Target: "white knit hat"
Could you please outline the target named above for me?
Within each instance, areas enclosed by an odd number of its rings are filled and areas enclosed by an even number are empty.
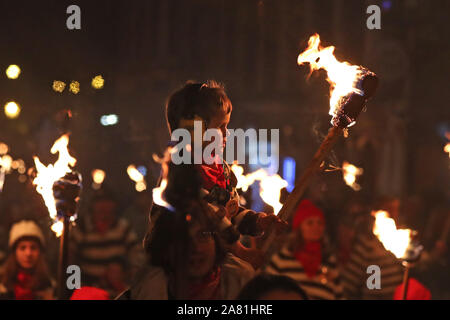
[[[9,247],[13,247],[17,240],[23,237],[37,237],[40,241],[42,246],[45,246],[45,241],[44,236],[41,230],[37,224],[33,221],[29,220],[23,220],[16,223],[11,227],[9,238]]]

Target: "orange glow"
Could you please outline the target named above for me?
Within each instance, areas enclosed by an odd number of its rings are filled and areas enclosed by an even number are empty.
[[[246,175],[243,174],[244,170],[243,167],[238,165],[235,162],[231,167],[231,169],[237,178],[238,182],[236,188],[241,189],[245,192],[249,189],[247,188],[258,180],[260,184],[260,196],[263,201],[274,208],[274,214],[278,214],[282,207],[282,205],[279,201],[281,193],[281,189],[287,187],[288,183],[284,180],[277,174],[270,175],[266,170],[260,169],[256,171]]]
[[[340,109],[341,98],[353,92],[358,94],[362,94],[361,90],[356,88],[356,84],[362,74],[359,66],[349,64],[348,62],[339,62],[334,55],[335,46],[322,47],[320,44],[320,37],[317,33],[309,38],[307,49],[298,56],[297,63],[300,65],[307,63],[309,63],[311,73],[314,71],[322,69],[327,72],[327,80],[330,85],[330,107],[329,114],[335,117]]]
[[[363,171],[363,169],[357,167],[351,164],[346,161],[344,161],[342,166],[343,176],[344,180],[348,186],[350,186],[353,190],[357,191],[361,190],[361,186],[360,185],[356,183],[356,178],[361,175],[362,175]]]
[[[373,228],[373,232],[378,238],[385,248],[387,250],[393,253],[399,259],[404,257],[411,240],[411,229],[397,229],[395,221],[391,218],[389,216],[388,212],[380,210],[372,213],[376,220]]]

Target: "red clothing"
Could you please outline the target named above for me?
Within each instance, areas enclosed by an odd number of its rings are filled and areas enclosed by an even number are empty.
[[[14,291],[15,299],[18,300],[34,300],[35,296],[32,290],[31,290],[30,286],[32,279],[32,275],[24,271],[19,271],[17,275],[17,282],[14,287]]]
[[[206,164],[199,165],[198,168],[202,178],[203,183],[203,187],[208,190],[211,190],[216,184],[220,187],[226,189],[226,183],[223,165],[214,163],[210,165]]]
[[[317,273],[321,264],[322,259],[322,255],[321,244],[318,240],[314,242],[310,242],[305,244],[301,249],[296,251],[294,255],[295,255],[296,259],[300,262],[304,269],[307,276],[313,278]]]

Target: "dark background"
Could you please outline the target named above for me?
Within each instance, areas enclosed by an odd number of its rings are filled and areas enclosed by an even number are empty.
[[[78,160],[76,168],[83,174],[85,189],[90,189],[92,168],[101,168],[107,172],[105,184],[119,194],[124,205],[135,196],[134,184],[125,173],[129,163],[148,166],[148,183],[151,190],[159,173],[159,166],[150,159],[153,153],[162,153],[169,138],[165,124],[163,108],[166,97],[186,81],[214,79],[224,83],[234,107],[230,128],[280,128],[280,157],[291,156],[297,160],[297,175],[304,168],[329,127],[328,104],[328,86],[322,73],[316,74],[307,82],[308,69],[296,65],[297,55],[305,48],[310,35],[317,31],[325,44],[334,44],[337,58],[363,65],[377,73],[381,80],[379,91],[350,133],[350,137],[337,146],[330,163],[340,165],[345,159],[364,169],[361,195],[371,199],[382,194],[402,197],[419,194],[430,199],[448,199],[449,159],[443,148],[446,142],[445,132],[449,130],[449,16],[450,2],[443,0],[426,1],[422,0],[385,1],[261,0],[230,1],[220,0],[118,1],[59,1],[0,1],[0,101],[2,106],[9,100],[16,100],[22,107],[21,115],[13,121],[0,113],[0,141],[7,143],[14,158],[23,158],[29,167],[33,166],[32,155],[38,155],[45,164],[56,159],[49,154],[50,145],[66,130],[71,130],[70,151]],[[329,173],[325,178],[331,203],[341,206],[354,192],[344,184],[339,173]],[[15,173],[7,176],[4,191],[0,196],[0,209],[22,196],[22,188]],[[368,30],[366,9],[369,4],[378,4],[382,9],[381,30]],[[68,30],[66,9],[72,3],[81,7],[81,30]],[[81,91],[76,95],[69,92],[57,93],[52,90],[52,80],[80,81]],[[99,116],[112,113],[119,114],[118,126],[101,127]],[[15,63],[23,70],[18,80],[10,80],[4,75],[7,65]],[[97,91],[90,87],[90,80],[99,73],[105,78],[105,88]],[[74,115],[69,122],[61,121],[60,112],[69,108]]]

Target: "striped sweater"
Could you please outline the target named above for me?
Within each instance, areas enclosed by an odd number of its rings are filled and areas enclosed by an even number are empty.
[[[356,235],[349,260],[343,268],[341,273],[345,296],[351,299],[376,300],[392,300],[395,289],[398,285],[402,283],[403,269],[398,259],[390,252],[385,249],[380,241],[372,234],[368,232]],[[381,275],[381,289],[374,289],[370,290],[367,286],[367,280],[372,273],[367,274],[367,268],[371,265],[376,265],[380,267]]]
[[[306,293],[311,300],[333,300],[342,298],[342,289],[336,264],[336,258],[332,255],[323,258],[317,275],[312,278],[307,277],[301,262],[297,260],[291,251],[285,246],[277,253],[272,257],[270,262],[263,270],[268,273],[285,275],[295,280]]]
[[[143,257],[143,252],[137,237],[130,227],[128,222],[123,219],[119,219],[112,228],[104,234],[100,234],[94,231],[91,225],[88,224],[85,228],[76,227],[71,234],[75,251],[77,252],[76,257],[78,264],[81,269],[82,277],[87,284],[95,283],[103,277],[110,263],[119,262],[124,262],[128,263],[128,268],[137,266],[141,261]]]

